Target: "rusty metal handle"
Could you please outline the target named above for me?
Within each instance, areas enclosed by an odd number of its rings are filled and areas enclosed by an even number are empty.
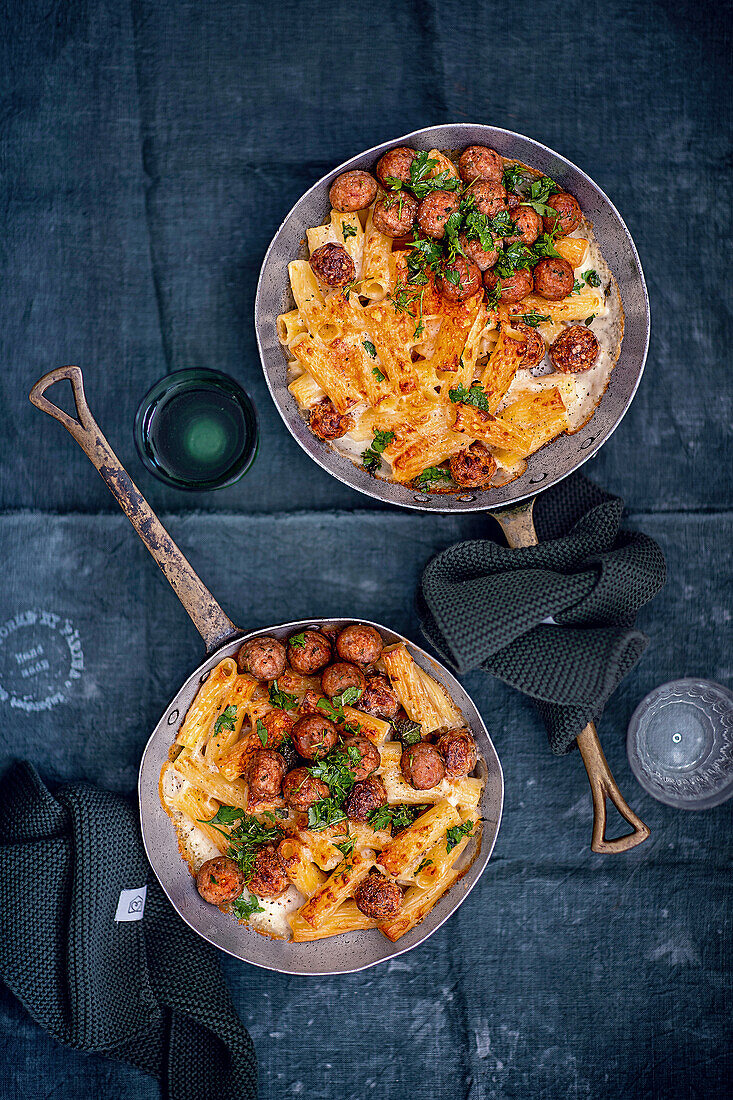
[[[159,566],[205,642],[208,651],[212,651],[239,632],[202,582],[117,458],[93,417],[86,401],[81,368],[74,366],[64,366],[48,373],[33,386],[29,396],[32,404],[58,421],[66,428],[95,466],[148,550]],[[71,382],[76,409],[76,419],[52,403],[45,395],[50,387],[64,380]]]
[[[628,851],[648,838],[650,830],[628,805],[623,797],[606,761],[594,723],[589,723],[576,738],[589,779],[593,802],[593,823],[591,851],[601,854],[610,854]],[[535,497],[517,506],[492,513],[503,531],[508,544],[512,549],[537,545],[538,541],[532,515]],[[615,839],[606,839],[605,834],[607,819],[606,796],[615,805],[620,814],[632,828],[632,832]]]

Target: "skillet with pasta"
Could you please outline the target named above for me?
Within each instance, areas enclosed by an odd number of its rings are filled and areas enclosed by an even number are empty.
[[[192,871],[200,896],[261,932],[295,941],[306,941],[374,927],[394,942],[418,923],[468,868],[478,851],[481,828],[477,810],[484,786],[475,741],[456,705],[442,686],[414,661],[405,643],[387,645],[372,625],[352,623],[344,627],[304,629],[283,642],[265,635],[245,641],[236,658],[219,661],[201,686],[181,726],[160,780],[160,798],[177,829],[180,851]]]
[[[623,332],[623,312],[618,287],[577,201],[555,181],[484,146],[470,146],[455,158],[438,151],[393,147],[377,161],[374,175],[357,169],[338,176],[330,188],[331,215],[326,223],[307,230],[307,257],[293,259],[288,266],[294,307],[277,317],[277,332],[289,363],[289,390],[314,434],[374,474],[433,494],[504,485],[523,473],[531,455],[563,433],[577,431],[593,416],[619,354]]]

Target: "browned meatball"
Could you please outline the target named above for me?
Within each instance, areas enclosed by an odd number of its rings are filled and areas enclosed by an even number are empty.
[[[523,357],[519,365],[523,368],[528,369],[536,366],[543,360],[546,350],[546,346],[543,336],[534,328],[522,322],[511,320],[511,327],[523,335],[525,342],[525,348]]]
[[[267,636],[247,640],[241,647],[237,654],[237,664],[241,672],[249,673],[259,680],[274,680],[284,672],[286,665],[286,653],[284,645],[274,637]]]
[[[294,725],[292,731],[292,739],[298,753],[305,758],[314,760],[324,756],[335,746],[338,739],[338,733],[336,725],[324,716],[319,714],[315,714],[302,717]]]
[[[342,287],[354,280],[355,276],[355,268],[353,260],[342,246],[333,242],[329,242],[317,249],[311,256],[309,262],[312,269],[318,278],[329,287]]]
[[[543,227],[542,217],[530,207],[521,207],[512,212],[512,220],[516,227],[516,233],[505,238],[506,243],[513,243],[519,241],[529,247],[535,243]]]
[[[298,812],[306,812],[311,805],[329,797],[330,791],[327,785],[323,781],[312,776],[305,767],[299,767],[287,773],[284,778],[282,784],[283,797],[287,805]]]
[[[458,254],[453,261],[445,264],[437,280],[437,286],[442,297],[452,301],[462,301],[476,293],[481,288],[481,272],[473,261],[466,259]]]
[[[321,676],[321,684],[324,694],[330,698],[340,695],[349,688],[355,687],[363,691],[366,686],[366,680],[362,671],[356,665],[346,662],[337,662],[325,669]]]
[[[417,213],[417,224],[424,234],[436,240],[443,238],[445,233],[445,224],[451,214],[458,210],[461,201],[455,193],[437,190],[430,193],[420,202]]]
[[[329,192],[329,197],[332,207],[340,212],[356,212],[369,206],[375,198],[377,193],[377,182],[369,173],[358,170],[341,173],[334,181]]]
[[[342,437],[354,428],[354,418],[347,414],[340,414],[330,399],[325,397],[309,410],[309,426],[312,432],[320,438],[328,441]]]
[[[481,179],[471,189],[478,211],[490,218],[507,209],[507,197],[505,189],[500,182],[494,182],[487,180]]]
[[[499,251],[495,249],[486,252],[482,247],[479,238],[467,238],[463,233],[459,239],[462,248],[467,258],[475,264],[482,273],[494,265],[499,255]]]
[[[285,762],[282,756],[276,751],[268,749],[256,750],[251,759],[248,771],[248,780],[251,793],[260,798],[273,798],[279,795],[282,781],[286,768]]]
[[[418,204],[415,198],[406,192],[402,191],[393,193],[377,202],[374,207],[372,217],[374,227],[384,234],[392,238],[397,238],[405,235],[413,228],[418,208]]]
[[[556,212],[550,215],[546,215],[543,220],[545,229],[548,233],[556,230],[559,236],[567,235],[579,227],[582,217],[582,210],[576,199],[567,192],[558,192],[557,194],[551,195],[546,204]]]
[[[348,764],[357,781],[362,781],[370,775],[380,766],[381,760],[379,751],[373,743],[365,736],[355,735],[344,739],[343,744],[344,749],[356,748],[360,756],[360,762],[354,766]]]
[[[328,640],[319,631],[305,630],[294,636],[289,640],[287,654],[291,667],[294,671],[302,675],[312,675],[328,664],[331,659],[331,646]]]
[[[476,766],[477,758],[476,744],[470,732],[466,729],[452,729],[443,734],[437,742],[437,747],[445,762],[445,774],[450,777],[458,777],[470,774]]]
[[[536,293],[548,300],[561,300],[573,291],[574,283],[574,274],[571,265],[562,258],[549,257],[540,260],[534,269],[534,289]]]
[[[505,304],[511,304],[521,301],[531,293],[533,288],[533,281],[531,272],[526,269],[521,269],[508,276],[499,277],[494,270],[489,270],[484,273],[484,284],[489,291],[493,291],[498,285],[500,289],[500,303]]]
[[[400,706],[399,700],[387,677],[379,675],[367,678],[367,685],[357,704],[358,709],[374,716],[388,720],[395,717],[398,713]]]
[[[336,640],[336,649],[340,657],[345,661],[351,662],[361,666],[374,665],[381,655],[383,648],[383,641],[378,631],[373,627],[363,624],[355,623],[344,628],[339,634]]]
[[[473,145],[466,148],[461,155],[458,162],[458,167],[461,177],[465,182],[470,183],[478,179],[501,182],[504,168],[501,156],[491,148],[479,145]]]
[[[440,783],[445,775],[445,768],[443,760],[438,750],[427,742],[421,742],[406,747],[401,756],[401,769],[404,780],[417,790],[426,790],[434,787]]]
[[[271,845],[266,845],[258,850],[254,863],[254,868],[247,884],[249,892],[261,898],[277,898],[289,887],[289,881],[275,848]]]
[[[387,804],[387,795],[382,781],[378,776],[370,775],[365,779],[358,782],[353,787],[345,803],[345,808],[348,818],[352,820],[366,822],[371,812]]]
[[[202,898],[211,904],[218,906],[229,903],[241,895],[245,885],[244,876],[237,863],[229,857],[220,856],[208,860],[202,865],[196,876],[196,883],[198,891]]]
[[[399,180],[405,183],[410,183],[411,179],[410,169],[412,162],[417,154],[416,150],[411,148],[398,146],[385,153],[377,163],[375,172],[382,185],[389,186],[389,180]]]
[[[507,210],[511,213],[518,209],[522,202],[520,195],[510,191],[507,191]]]
[[[354,894],[356,905],[360,912],[373,919],[381,920],[396,916],[402,907],[403,893],[399,885],[387,879],[382,875],[374,872],[370,873],[356,888]]]
[[[463,488],[480,488],[488,486],[496,471],[497,466],[492,454],[483,443],[477,441],[450,458],[450,470],[453,480]]]
[[[550,346],[550,357],[557,370],[567,373],[579,373],[590,369],[595,363],[600,350],[598,341],[594,333],[584,325],[576,325],[564,329]]]

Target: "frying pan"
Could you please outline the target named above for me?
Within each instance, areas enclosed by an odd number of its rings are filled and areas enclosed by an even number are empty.
[[[650,319],[648,297],[639,258],[628,229],[610,200],[583,171],[547,146],[508,130],[477,124],[461,123],[423,128],[373,147],[328,172],[302,196],[283,221],[265,254],[255,300],[256,333],[265,376],[273,400],[290,433],[311,458],[340,481],[379,501],[427,512],[456,513],[492,511],[511,548],[537,544],[532,514],[535,493],[562,480],[595,454],[620,423],[638,387],[648,351]],[[375,478],[312,434],[287,388],[286,361],[276,334],[276,317],[294,307],[287,275],[287,262],[300,255],[307,228],[323,223],[330,211],[328,192],[333,179],[343,171],[358,169],[372,170],[380,155],[396,145],[426,149],[455,150],[471,144],[488,145],[506,158],[518,160],[553,178],[577,198],[619,286],[626,317],[622,349],[607,390],[592,419],[577,434],[561,436],[532,456],[523,475],[510,483],[485,492],[433,496]],[[593,802],[592,851],[607,854],[628,851],[649,837],[649,829],[625,803],[606,761],[594,726],[591,722],[576,738],[590,782]],[[606,796],[632,828],[632,833],[612,840],[606,837]]]
[[[158,786],[161,768],[166,761],[177,730],[207,673],[224,657],[233,656],[245,639],[265,634],[284,639],[292,633],[329,623],[341,627],[355,620],[334,618],[301,620],[246,633],[236,628],[194,571],[121,464],[93,418],[86,401],[81,370],[73,365],[53,370],[34,385],[29,398],[36,407],[58,420],[87,454],[166,577],[206,644],[206,658],[180,688],[151,734],[142,757],[138,785],[142,835],[147,856],[165,893],[183,920],[211,944],[244,961],[282,973],[320,976],[358,971],[401,954],[420,944],[443,924],[472,890],[489,861],[499,828],[503,803],[503,776],[498,756],[476,706],[457,680],[439,662],[397,632],[372,621],[388,643],[407,642],[415,661],[444,686],[463,714],[476,739],[483,760],[479,768],[486,785],[478,808],[483,824],[482,835],[461,855],[466,865],[476,856],[464,875],[417,926],[393,945],[377,930],[362,931],[310,943],[289,943],[259,934],[203,901],[196,890],[187,867],[179,854],[174,826],[159,802]],[[77,417],[70,416],[44,396],[49,387],[67,378],[72,384]]]

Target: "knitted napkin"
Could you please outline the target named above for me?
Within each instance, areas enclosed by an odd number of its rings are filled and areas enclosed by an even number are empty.
[[[16,763],[0,781],[0,975],[37,1023],[65,1045],[125,1061],[160,1079],[163,1097],[175,1100],[256,1100],[257,1068],[253,1044],[232,1006],[215,950],[190,930],[173,910],[151,872],[141,842],[135,807],[121,796],[79,783],[61,787],[52,795],[29,763]],[[115,922],[121,890],[131,889],[137,899],[147,884],[142,920]],[[142,904],[134,900],[131,913]]]
[[[489,540],[474,540],[454,545],[430,560],[423,574],[417,601],[424,635],[460,674],[480,667],[534,699],[546,726],[552,752],[567,754],[587,722],[598,721],[613,690],[638,661],[649,639],[634,627],[637,610],[660,590],[667,574],[661,548],[646,534],[620,529],[623,500],[605,493],[579,473],[540,495],[535,506],[535,519],[540,545],[513,550]]]

